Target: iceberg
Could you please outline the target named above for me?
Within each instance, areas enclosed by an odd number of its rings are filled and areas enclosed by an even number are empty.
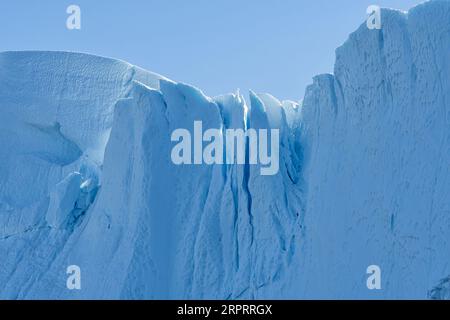
[[[250,92],[248,102],[240,92],[210,98],[197,88],[177,82],[119,60],[78,53],[37,51],[0,53],[0,205],[0,299],[399,299],[448,298],[450,223],[450,2],[437,0],[421,4],[407,12],[382,8],[382,29],[370,31],[364,22],[336,52],[335,73],[316,76],[301,102],[279,100],[269,94]],[[220,164],[179,165],[172,162],[172,132],[183,127],[193,135],[195,123],[201,121],[203,130],[217,129],[226,145],[228,130],[277,130],[279,134],[279,170],[274,175],[261,175],[262,163],[224,162]],[[375,264],[381,269],[381,290],[368,290],[366,269]],[[67,289],[67,267],[74,265],[81,269],[81,290]],[[242,146],[248,159],[250,147],[248,139]],[[223,157],[231,152],[224,146]]]

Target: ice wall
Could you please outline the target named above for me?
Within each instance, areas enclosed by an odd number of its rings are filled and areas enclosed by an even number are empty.
[[[368,30],[363,24],[338,51],[334,75],[318,76],[309,88],[304,101],[303,123],[306,127],[304,141],[308,141],[307,162],[304,175],[308,184],[305,223],[308,229],[302,266],[306,281],[303,289],[306,295],[335,297],[424,298],[427,291],[449,275],[450,229],[450,151],[450,3],[446,1],[434,1],[420,5],[406,13],[389,10],[382,11],[382,30]],[[383,272],[383,290],[368,293],[364,279],[365,268],[372,264],[380,265]]]
[[[240,93],[210,98],[197,89],[138,68],[121,61],[82,54],[46,52],[0,52],[0,124],[4,134],[0,138],[0,255],[3,261],[0,270],[0,298],[138,298],[222,298],[444,298],[448,296],[450,215],[450,1],[431,1],[405,12],[382,10],[382,30],[368,30],[364,23],[337,51],[334,74],[316,76],[302,103],[279,101],[270,95],[250,93],[248,106]],[[280,171],[274,176],[261,176],[259,165],[217,165],[175,166],[171,160],[171,133],[178,128],[193,130],[194,121],[201,121],[206,128],[280,129]],[[366,268],[374,263],[382,269],[382,290],[366,289]],[[81,266],[82,290],[66,289],[66,267],[73,264]]]

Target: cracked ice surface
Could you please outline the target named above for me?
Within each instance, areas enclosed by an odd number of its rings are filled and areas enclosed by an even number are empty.
[[[318,75],[307,89],[303,102],[280,101],[268,94],[251,94],[248,106],[240,93],[209,98],[196,88],[169,80],[121,61],[82,54],[55,52],[6,52],[0,54],[0,199],[0,298],[10,298],[318,298],[446,298],[450,268],[450,170],[450,1],[430,1],[405,13],[383,9],[383,29],[370,31],[363,24],[337,52],[334,75]],[[194,121],[202,120],[203,128],[276,128],[280,130],[280,171],[275,176],[261,176],[259,165],[179,166],[172,165],[170,135],[177,128],[193,129]],[[383,291],[369,291],[366,286],[366,267],[372,264],[381,266]],[[82,269],[82,291],[66,289],[66,267],[74,263]]]

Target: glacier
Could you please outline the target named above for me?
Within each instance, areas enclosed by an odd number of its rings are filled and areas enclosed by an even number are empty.
[[[193,86],[177,82],[119,60],[78,53],[30,51],[0,53],[0,257],[0,299],[422,299],[447,299],[450,293],[450,1],[435,0],[417,6],[406,12],[382,8],[382,29],[369,31],[364,22],[337,51],[334,73],[316,76],[301,102],[281,101],[269,94],[250,92],[248,104],[240,92],[210,98]],[[278,129],[280,133],[279,172],[271,177],[260,175],[261,165],[238,164],[181,166],[172,163],[170,134],[177,128],[193,129],[194,121],[202,121],[203,128],[240,129]],[[382,290],[368,290],[366,268],[371,265],[381,266]],[[68,290],[66,269],[73,264],[81,269],[81,290]]]

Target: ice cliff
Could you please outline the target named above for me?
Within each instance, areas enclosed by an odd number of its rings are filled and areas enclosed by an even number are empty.
[[[121,61],[83,54],[56,52],[0,52],[0,257],[0,298],[25,299],[122,298],[126,299],[177,298],[241,299],[254,298],[448,298],[450,267],[450,1],[431,1],[411,9],[408,13],[382,9],[382,30],[370,30],[363,24],[336,52],[335,73],[315,77],[302,102],[279,101],[270,95],[250,93],[248,107],[241,93],[209,98],[196,88],[170,80]],[[274,176],[260,176],[259,165],[216,165],[178,166],[171,163],[171,133],[178,128],[192,129],[194,121],[202,121],[204,128],[276,128],[280,130],[280,171]],[[368,290],[366,268],[374,263],[382,269],[382,290]],[[81,267],[82,290],[68,290],[66,268],[72,264]]]

